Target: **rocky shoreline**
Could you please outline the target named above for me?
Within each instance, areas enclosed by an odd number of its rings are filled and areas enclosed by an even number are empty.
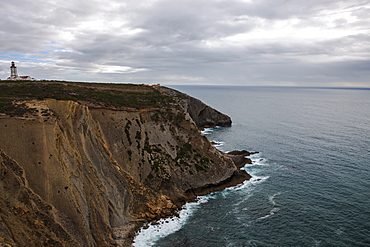
[[[226,188],[235,186],[244,182],[250,179],[251,177],[246,171],[238,169],[233,173],[231,177],[217,184],[211,184],[198,188],[187,191],[186,194],[189,199],[187,202],[192,202],[196,200],[197,196],[201,196],[209,194],[213,192],[220,191]],[[244,150],[235,150],[223,154],[228,157],[230,157],[238,168],[242,168],[247,164],[252,164],[252,160],[248,156],[259,153],[260,152],[251,152]],[[132,245],[134,240],[136,236],[139,232],[141,228],[146,227],[150,224],[157,224],[157,222],[160,218],[154,219],[156,220],[145,222],[141,222],[137,224],[133,224],[128,230],[126,227],[126,234],[124,244],[123,246],[127,246]],[[173,214],[167,215],[163,218],[174,216],[174,217],[178,216],[178,211],[183,209],[180,206]]]
[[[252,160],[251,159],[246,156],[248,156],[259,153],[260,152],[251,152],[244,150],[238,151],[240,150],[234,150],[236,151],[231,151],[226,153],[225,155],[233,160],[234,163],[239,169],[247,164],[252,164]]]

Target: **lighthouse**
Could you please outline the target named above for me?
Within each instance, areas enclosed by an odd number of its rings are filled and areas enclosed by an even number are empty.
[[[10,78],[14,78],[14,79],[18,77],[17,68],[18,67],[16,67],[14,62],[12,62],[11,65],[10,70],[11,68],[11,74]]]
[[[16,65],[15,67],[15,62],[11,62],[11,66],[10,67],[11,73],[10,77],[7,78],[7,80],[28,80],[35,81],[35,78],[33,78],[29,76],[18,76],[17,69]]]

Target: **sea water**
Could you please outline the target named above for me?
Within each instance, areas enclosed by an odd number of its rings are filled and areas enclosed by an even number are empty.
[[[252,175],[252,179],[234,187],[199,198],[198,202],[187,204],[181,213],[179,218],[165,219],[159,224],[142,230],[135,240],[135,246],[267,246],[370,246],[370,90],[336,89],[247,87],[177,86],[175,88],[199,99],[231,117],[233,121],[232,127],[207,129],[204,133],[208,139],[217,143],[217,148],[223,151],[242,149],[261,152],[252,156],[253,163],[242,168]]]

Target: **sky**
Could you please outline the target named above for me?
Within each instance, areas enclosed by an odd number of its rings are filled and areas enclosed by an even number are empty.
[[[172,85],[235,85],[258,86],[370,87],[370,1],[356,0],[351,1],[327,0],[165,0],[47,0],[13,0],[2,2],[0,10],[0,79],[6,79],[10,74],[10,63],[15,60],[19,75],[27,75],[40,79],[48,79],[97,82],[124,82]]]

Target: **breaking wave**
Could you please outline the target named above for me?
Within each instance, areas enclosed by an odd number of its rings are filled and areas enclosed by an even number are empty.
[[[178,217],[173,217],[162,219],[155,223],[148,223],[145,227],[141,229],[136,237],[135,237],[133,245],[135,247],[142,247],[153,246],[157,240],[175,232],[181,229],[182,227],[198,208],[199,208],[200,204],[208,202],[209,197],[205,196],[198,197],[196,202],[186,203],[181,210]]]

